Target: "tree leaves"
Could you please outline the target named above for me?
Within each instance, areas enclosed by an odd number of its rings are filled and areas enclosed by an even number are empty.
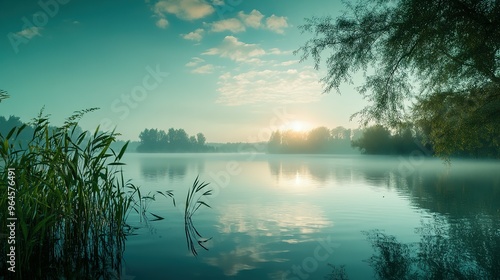
[[[439,115],[440,111],[453,109],[454,114],[445,114],[454,120],[457,113],[466,112],[459,128],[452,127],[453,121],[433,120],[429,136],[443,154],[451,154],[458,149],[470,152],[497,142],[500,135],[496,126],[485,116],[500,112],[500,6],[497,1],[489,0],[434,1],[430,0],[402,0],[396,1],[374,0],[362,0],[353,4],[346,2],[348,11],[335,19],[328,17],[306,19],[306,23],[299,28],[304,32],[312,33],[313,37],[294,53],[301,53],[301,61],[313,57],[316,69],[320,68],[323,52],[329,53],[325,60],[327,73],[321,80],[324,84],[324,91],[339,90],[341,83],[353,83],[352,77],[362,72],[366,81],[356,89],[371,103],[350,118],[359,116],[365,126],[371,121],[397,127],[408,117],[421,113]],[[467,102],[480,105],[481,109],[474,110],[452,97],[456,94],[459,98],[467,92]],[[425,104],[408,116],[409,103],[415,97]],[[458,144],[448,137],[439,139],[448,129],[452,129],[452,134],[459,140]],[[445,103],[436,102],[433,96],[449,93]],[[466,136],[476,130],[487,137]],[[489,124],[483,128],[477,127],[482,121]],[[423,118],[417,117],[421,125]],[[447,109],[439,106],[452,106]],[[484,103],[486,97],[490,100]]]

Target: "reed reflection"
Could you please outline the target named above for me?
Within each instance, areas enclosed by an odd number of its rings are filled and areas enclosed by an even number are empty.
[[[497,279],[500,274],[500,225],[498,217],[478,216],[461,220],[460,223],[449,223],[445,218],[435,217],[431,222],[423,222],[422,227],[415,229],[420,236],[420,241],[416,244],[405,244],[398,241],[396,237],[378,230],[365,232],[374,249],[375,253],[368,261],[374,269],[375,275],[378,279]]]

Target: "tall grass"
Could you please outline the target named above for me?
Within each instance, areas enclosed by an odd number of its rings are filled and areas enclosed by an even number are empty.
[[[172,190],[143,195],[138,187],[124,179],[121,160],[127,148],[128,142],[118,151],[112,150],[111,145],[119,134],[113,132],[100,132],[99,127],[92,133],[78,133],[78,122],[83,115],[97,109],[93,108],[76,112],[59,127],[51,126],[48,117],[40,113],[31,123],[14,128],[6,135],[0,135],[0,272],[9,274],[6,279],[120,279],[121,263],[126,237],[132,228],[125,223],[131,210],[135,210],[142,219],[146,219],[147,209],[157,194],[171,198],[175,207],[175,200]],[[188,247],[196,257],[195,239],[202,248],[207,249],[203,244],[209,240],[202,237],[193,225],[192,216],[202,206],[211,207],[201,199],[212,194],[207,187],[208,183],[200,183],[197,177],[186,198],[185,219],[185,227]],[[7,212],[9,199],[7,194],[8,168],[14,168],[16,173],[16,244],[16,273],[7,272],[7,255],[10,245],[7,241]],[[33,128],[33,134],[28,142],[19,142],[18,137],[28,125]],[[8,97],[7,93],[0,90],[0,102]],[[149,212],[157,221],[164,218]]]
[[[0,178],[1,182],[0,197],[0,221],[1,231],[6,230],[7,194],[7,168],[16,168],[16,214],[17,219],[16,244],[16,268],[15,279],[53,279],[62,276],[67,279],[90,279],[109,278],[109,270],[119,271],[125,238],[125,220],[137,189],[130,182],[125,181],[121,168],[121,159],[127,147],[127,143],[118,152],[109,147],[118,134],[114,132],[100,132],[98,127],[93,134],[88,133],[75,134],[78,121],[84,114],[96,109],[89,109],[76,112],[60,127],[54,128],[49,125],[49,119],[41,114],[31,122],[34,132],[29,143],[17,143],[16,138],[26,126],[13,128],[6,136],[0,134]],[[1,272],[7,272],[6,265],[7,243],[2,234],[1,240],[0,267]]]

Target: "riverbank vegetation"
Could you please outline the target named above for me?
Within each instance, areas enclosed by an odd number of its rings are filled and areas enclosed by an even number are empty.
[[[16,220],[15,248],[17,253],[15,260],[15,274],[18,279],[45,279],[63,276],[69,279],[96,279],[109,275],[110,271],[119,271],[121,258],[126,231],[126,220],[136,187],[126,180],[120,168],[126,145],[117,151],[109,148],[118,134],[114,132],[100,132],[97,128],[93,134],[78,131],[78,120],[85,114],[96,109],[89,109],[76,112],[59,127],[51,126],[48,117],[41,113],[28,125],[14,126],[7,135],[0,133],[2,168],[0,175],[2,182],[7,182],[8,168],[14,171],[15,204],[11,214]],[[0,270],[6,271],[7,242],[2,242]],[[0,204],[3,209],[7,209],[7,191],[3,189]],[[6,211],[1,211],[1,228],[7,228]],[[21,135],[26,135],[27,130],[32,138],[17,139]]]
[[[113,148],[119,134],[114,131],[103,132],[97,127],[93,133],[82,130],[77,123],[86,114],[97,109],[93,108],[75,112],[60,126],[51,125],[49,118],[42,112],[29,123],[23,123],[16,117],[0,118],[0,198],[0,225],[2,229],[0,251],[0,271],[9,273],[9,279],[120,279],[122,259],[126,237],[134,230],[125,222],[131,211],[135,211],[143,220],[147,212],[158,220],[163,220],[161,216],[147,211],[148,204],[155,199],[155,194],[160,194],[175,203],[173,191],[157,191],[153,194],[141,194],[140,188],[124,178],[122,158],[128,146],[127,141],[117,149]],[[199,181],[197,177],[187,200],[197,208],[186,212],[187,228],[194,229],[192,216],[201,204],[209,206],[200,199],[212,193],[207,183],[203,183],[203,194],[198,194]],[[0,101],[8,97],[5,92],[0,91]],[[194,194],[198,195],[196,200],[191,199]],[[188,247],[191,252],[195,246]]]

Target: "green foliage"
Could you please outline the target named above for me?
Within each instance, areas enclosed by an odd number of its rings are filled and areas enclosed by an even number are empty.
[[[7,168],[16,168],[16,214],[18,225],[16,245],[18,254],[16,260],[16,276],[20,279],[31,279],[54,278],[59,275],[69,279],[96,279],[108,275],[110,270],[119,271],[125,233],[125,220],[132,198],[126,192],[131,187],[130,182],[125,182],[119,167],[126,145],[118,153],[108,147],[116,138],[117,134],[113,132],[107,133],[96,130],[89,138],[86,133],[78,130],[77,121],[86,113],[95,109],[77,111],[60,127],[51,127],[48,118],[41,114],[28,125],[17,125],[6,135],[0,133],[0,142],[4,144],[0,151],[1,163],[0,177],[3,182],[7,182]],[[31,138],[26,145],[15,145],[18,136],[29,127],[33,128]],[[7,209],[7,188],[1,184],[0,208]],[[1,253],[1,270],[5,272],[7,242],[2,242]],[[1,228],[6,228],[5,212],[1,212]]]
[[[452,92],[446,92],[436,93],[427,97],[419,99],[414,108],[414,119],[425,138],[426,143],[432,145],[436,153],[441,156],[447,158],[454,155],[464,156],[500,158],[500,98],[500,87],[491,87],[489,88],[481,88],[460,93]]]
[[[321,55],[326,51],[330,54],[326,59],[327,75],[322,79],[326,92],[339,88],[342,83],[353,83],[352,76],[360,72],[364,74],[365,82],[357,89],[371,104],[352,116],[360,115],[365,125],[372,120],[393,128],[398,126],[407,114],[405,102],[419,96],[420,100],[413,115],[429,137],[429,142],[436,146],[437,154],[444,157],[456,153],[498,156],[498,141],[500,134],[497,127],[498,120],[500,109],[500,5],[495,0],[468,0],[452,1],[414,0],[360,0],[354,4],[346,2],[347,12],[335,19],[328,17],[311,17],[300,27],[303,32],[312,33],[313,37],[294,53],[301,53],[302,60],[312,57],[318,69],[321,64]],[[432,122],[443,112],[447,112],[440,121]],[[458,127],[453,127],[453,123],[457,120],[456,113],[460,117]],[[487,127],[480,128],[484,121],[488,123]],[[452,132],[447,134],[449,128]]]
[[[364,132],[362,137],[356,141],[353,142],[353,147],[357,147],[361,149],[364,153],[369,154],[389,154],[393,152],[393,145],[391,145],[391,136],[390,131],[386,128],[380,125],[375,125],[377,126],[368,127]]]
[[[353,5],[347,2],[348,12],[334,20],[330,17],[306,19],[306,23],[301,28],[303,32],[313,33],[314,37],[295,52],[301,52],[303,61],[312,55],[317,69],[320,65],[322,51],[328,50],[331,54],[326,60],[327,74],[322,80],[325,84],[325,91],[336,89],[344,82],[352,82],[351,75],[362,69],[367,75],[365,83],[359,90],[374,104],[360,112],[366,117],[391,122],[398,121],[403,108],[403,101],[413,93],[412,78],[417,78],[424,91],[430,93],[444,89],[456,91],[488,83],[500,83],[499,71],[500,25],[500,9],[498,3],[490,0],[472,1],[415,1],[362,0]]]
[[[360,138],[352,142],[352,146],[356,147],[366,154],[409,154],[416,151],[423,151],[429,154],[428,148],[423,146],[419,137],[417,135],[409,124],[400,127],[393,135],[389,129],[381,125],[375,125],[364,129],[363,134]]]

